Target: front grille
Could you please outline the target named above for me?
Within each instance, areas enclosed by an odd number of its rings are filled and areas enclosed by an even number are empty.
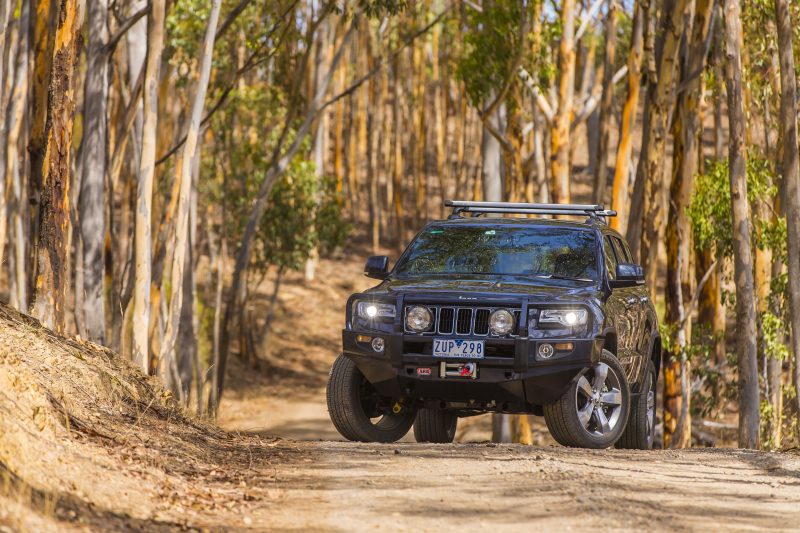
[[[464,307],[425,305],[430,310],[433,320],[432,326],[422,335],[435,334],[441,335],[480,336],[490,336],[489,319],[492,312],[501,308],[477,307]],[[518,336],[520,309],[511,309],[504,307],[514,315],[515,327],[509,336],[514,337]],[[405,318],[409,308],[417,304],[409,304],[404,311],[404,329],[406,333],[421,334],[408,328]]]

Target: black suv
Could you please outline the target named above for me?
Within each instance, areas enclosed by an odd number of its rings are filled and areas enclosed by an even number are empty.
[[[593,448],[617,447],[647,449],[653,446],[657,379],[660,365],[660,338],[655,310],[645,287],[642,267],[632,263],[630,250],[621,235],[606,225],[605,218],[617,214],[600,206],[447,201],[454,211],[447,221],[431,222],[416,236],[390,272],[386,256],[369,257],[364,274],[383,281],[374,288],[351,296],[347,303],[342,352],[331,369],[327,390],[328,411],[337,430],[348,440],[392,442],[402,438],[412,426],[418,442],[452,442],[458,418],[489,412],[543,415],[553,437],[562,445]],[[489,213],[528,215],[515,218],[486,218]],[[563,215],[588,217],[582,222],[564,220]],[[529,215],[561,215],[562,219],[533,218]]]

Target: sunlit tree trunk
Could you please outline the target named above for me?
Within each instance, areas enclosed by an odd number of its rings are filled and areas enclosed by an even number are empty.
[[[612,198],[611,205],[618,213],[617,217],[610,217],[611,227],[624,234],[627,230],[627,223],[629,211],[629,186],[631,174],[631,166],[633,139],[633,133],[636,124],[639,105],[639,98],[641,83],[641,71],[643,51],[643,14],[640,2],[636,1],[634,7],[631,42],[627,65],[628,69],[628,93],[623,109],[620,127],[619,140],[612,189]]]
[[[690,391],[690,372],[686,351],[691,342],[691,320],[687,316],[693,293],[694,272],[692,268],[692,233],[687,211],[691,197],[692,186],[699,158],[701,122],[699,114],[700,101],[702,93],[701,78],[693,74],[704,69],[706,56],[705,43],[710,29],[710,21],[714,4],[713,0],[697,0],[685,60],[680,63],[682,91],[678,94],[676,119],[673,126],[674,138],[672,175],[666,235],[667,263],[666,309],[667,321],[676,329],[671,343],[675,348],[664,362],[664,448],[687,447],[691,445],[691,418],[689,413]]]
[[[668,187],[668,181],[665,177],[665,152],[668,133],[668,126],[674,103],[678,55],[688,0],[675,0],[674,5],[669,8],[665,5],[664,22],[663,46],[658,65],[658,82],[648,105],[648,130],[647,145],[643,148],[642,157],[646,158],[646,173],[644,179],[642,220],[643,224],[641,235],[640,254],[641,262],[644,267],[651,300],[655,301],[657,275],[658,252],[664,233],[665,226],[664,207],[665,192]]]
[[[150,295],[152,275],[152,197],[155,166],[158,120],[158,93],[161,58],[164,42],[165,0],[153,0],[148,18],[148,44],[145,68],[143,122],[141,156],[139,165],[134,237],[135,259],[134,311],[133,320],[133,362],[146,373],[150,372],[149,330],[151,315],[151,300]]]
[[[789,286],[792,339],[791,345],[794,362],[794,371],[793,382],[796,392],[800,390],[800,171],[798,164],[797,98],[792,36],[793,27],[786,0],[775,0],[776,23],[778,32],[781,82],[781,125],[783,141],[783,150],[782,173],[786,193],[787,235]],[[796,394],[796,411],[798,419],[798,432],[800,432],[800,394]]]
[[[595,172],[594,199],[595,203],[604,204],[606,199],[606,194],[608,175],[608,153],[610,149],[611,126],[614,98],[614,88],[613,81],[615,66],[617,27],[616,21],[617,17],[616,0],[610,0],[607,15],[605,31],[605,37],[606,41],[604,59],[602,98],[599,113],[599,147],[595,164]],[[634,77],[638,75],[634,73],[628,77]]]
[[[551,196],[554,203],[570,203],[570,129],[572,117],[575,79],[575,52],[574,47],[575,21],[575,0],[564,0],[561,5],[561,28],[562,32],[558,56],[559,79],[558,88],[558,109],[551,132],[552,159],[551,180]]]
[[[737,322],[737,349],[739,408],[739,422],[738,443],[740,447],[755,449],[759,447],[759,397],[756,336],[755,295],[751,241],[751,228],[748,207],[746,174],[745,121],[742,80],[740,4],[738,0],[724,0],[724,9],[726,53],[727,60],[725,72],[728,100],[728,108],[730,135],[729,146],[729,169],[733,231],[734,275],[736,290]]]
[[[85,6],[81,0],[65,0],[54,6],[45,0],[38,8],[35,35],[40,36],[42,30],[53,34],[52,46],[37,55],[36,74],[47,78],[46,100],[41,93],[35,105],[46,108],[44,113],[37,113],[35,117],[45,122],[35,125],[35,133],[42,136],[31,145],[41,150],[32,155],[32,176],[40,186],[39,234],[36,248],[35,283],[31,313],[48,327],[60,333],[64,332],[67,297],[70,278],[69,270],[70,216],[70,164],[73,117],[75,102],[75,73],[81,43],[80,34]]]
[[[222,0],[212,0],[205,36],[203,42],[199,64],[199,76],[191,110],[189,126],[177,177],[179,188],[175,233],[171,245],[174,251],[171,273],[171,283],[172,293],[169,305],[170,311],[167,316],[165,340],[159,362],[159,372],[163,379],[183,402],[187,399],[184,395],[187,388],[182,381],[178,366],[176,343],[182,308],[184,304],[184,274],[186,266],[192,267],[186,258],[189,240],[190,205],[192,188],[192,164],[196,157],[206,95],[210,78],[214,43]],[[193,297],[187,301],[194,301]]]

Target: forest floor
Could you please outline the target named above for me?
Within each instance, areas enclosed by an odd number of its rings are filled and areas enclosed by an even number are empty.
[[[348,293],[367,287],[359,259],[321,262],[317,282],[302,284],[299,274],[286,279],[268,348],[262,347],[257,366],[234,359],[219,420],[223,429],[192,418],[174,406],[152,378],[147,379],[113,353],[82,341],[62,339],[0,304],[0,531],[195,530],[342,530],[438,531],[447,530],[558,530],[596,528],[607,530],[795,530],[800,522],[800,452],[773,453],[724,449],[640,452],[575,450],[553,446],[540,420],[535,425],[535,446],[488,443],[488,419],[479,417],[463,421],[456,445],[423,445],[405,441],[391,445],[343,443],[328,420],[323,392],[327,371],[338,350],[343,304]],[[255,316],[262,316],[267,296],[254,302]]]

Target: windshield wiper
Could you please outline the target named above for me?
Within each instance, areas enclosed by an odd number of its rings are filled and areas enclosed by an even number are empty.
[[[592,282],[595,280],[585,278],[569,276],[554,274],[547,275],[536,275],[536,277],[547,279],[567,280],[571,281]]]

